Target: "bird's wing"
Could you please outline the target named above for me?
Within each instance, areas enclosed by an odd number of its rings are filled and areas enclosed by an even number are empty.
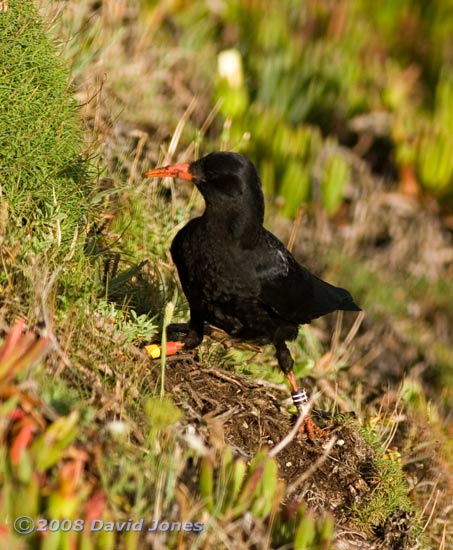
[[[259,283],[259,300],[273,313],[290,322],[301,324],[308,323],[313,319],[339,309],[346,310],[359,310],[348,291],[330,284],[318,278],[298,263],[280,241],[273,235],[267,231],[264,235],[264,241],[259,251],[259,260],[256,264],[256,272]]]

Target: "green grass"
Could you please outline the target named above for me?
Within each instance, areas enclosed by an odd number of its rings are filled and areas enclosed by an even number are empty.
[[[91,190],[91,180],[88,176],[89,165],[82,153],[85,148],[83,128],[77,112],[77,106],[68,88],[69,70],[63,65],[49,39],[43,31],[43,25],[31,0],[11,0],[7,11],[0,16],[0,33],[2,37],[0,48],[1,69],[0,74],[0,177],[2,184],[2,195],[8,206],[10,231],[20,228],[29,249],[38,252],[50,250],[61,258],[71,247],[76,231],[82,231],[87,224],[88,195]]]
[[[83,252],[86,233],[91,225],[90,198],[93,188],[94,166],[88,157],[84,129],[71,88],[68,68],[59,57],[57,50],[46,33],[34,2],[12,0],[8,5],[8,10],[0,14],[0,158],[0,200],[2,207],[0,226],[0,257],[3,268],[0,272],[0,303],[8,303],[8,315],[25,314],[30,321],[49,321],[54,314],[57,289],[59,290],[59,305],[81,299],[80,288],[86,288],[89,293],[95,283],[94,272]]]

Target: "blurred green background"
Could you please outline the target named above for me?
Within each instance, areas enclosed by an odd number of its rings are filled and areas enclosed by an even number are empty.
[[[449,201],[453,193],[453,4],[449,1],[385,0],[378,5],[365,1],[294,1],[220,0],[216,2],[142,2],[143,16],[159,27],[153,31],[153,42],[164,43],[175,33],[180,47],[198,55],[197,73],[212,92],[212,106],[218,99],[224,146],[246,152],[257,162],[266,192],[284,198],[283,212],[292,217],[301,203],[319,198],[329,214],[334,214],[341,204],[350,175],[350,162],[341,147],[347,147],[369,162],[375,172],[395,182],[410,194],[431,193],[443,201]]]

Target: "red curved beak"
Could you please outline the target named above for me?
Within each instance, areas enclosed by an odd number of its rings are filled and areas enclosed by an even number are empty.
[[[178,178],[187,180],[192,181],[193,177],[189,170],[190,164],[186,163],[184,164],[170,165],[168,166],[160,167],[147,171],[145,175],[149,178],[164,178],[162,177]]]

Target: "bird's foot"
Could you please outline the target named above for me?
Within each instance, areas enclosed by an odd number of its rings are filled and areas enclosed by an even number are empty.
[[[184,342],[178,341],[169,341],[166,345],[166,356],[174,355],[182,348],[185,346]],[[162,354],[162,346],[158,344],[151,344],[144,347],[147,353],[151,358],[155,359],[159,358]]]
[[[206,331],[206,325],[203,330],[203,331],[192,329],[188,323],[174,323],[167,326],[167,334],[173,337],[179,335],[183,336],[177,340],[184,346],[185,350],[190,350],[195,348],[202,342],[203,338],[203,334],[208,334],[210,330]]]
[[[292,396],[293,402],[301,415],[304,407],[304,406],[308,404],[308,398],[305,388],[298,389],[294,373],[291,371],[287,373],[287,377],[290,383],[292,390]],[[317,435],[325,438],[327,435],[325,431],[315,424],[309,412],[307,412],[299,430],[299,437],[305,433],[311,441],[315,441]]]
[[[203,334],[201,334],[195,330],[191,329],[190,329],[188,333],[182,340],[184,346],[186,350],[190,350],[196,348],[202,342],[203,338]]]
[[[305,417],[299,430],[299,436],[305,434],[311,441],[315,441],[318,436],[323,438],[327,438],[327,433],[314,422],[310,414],[311,413],[307,413]]]

